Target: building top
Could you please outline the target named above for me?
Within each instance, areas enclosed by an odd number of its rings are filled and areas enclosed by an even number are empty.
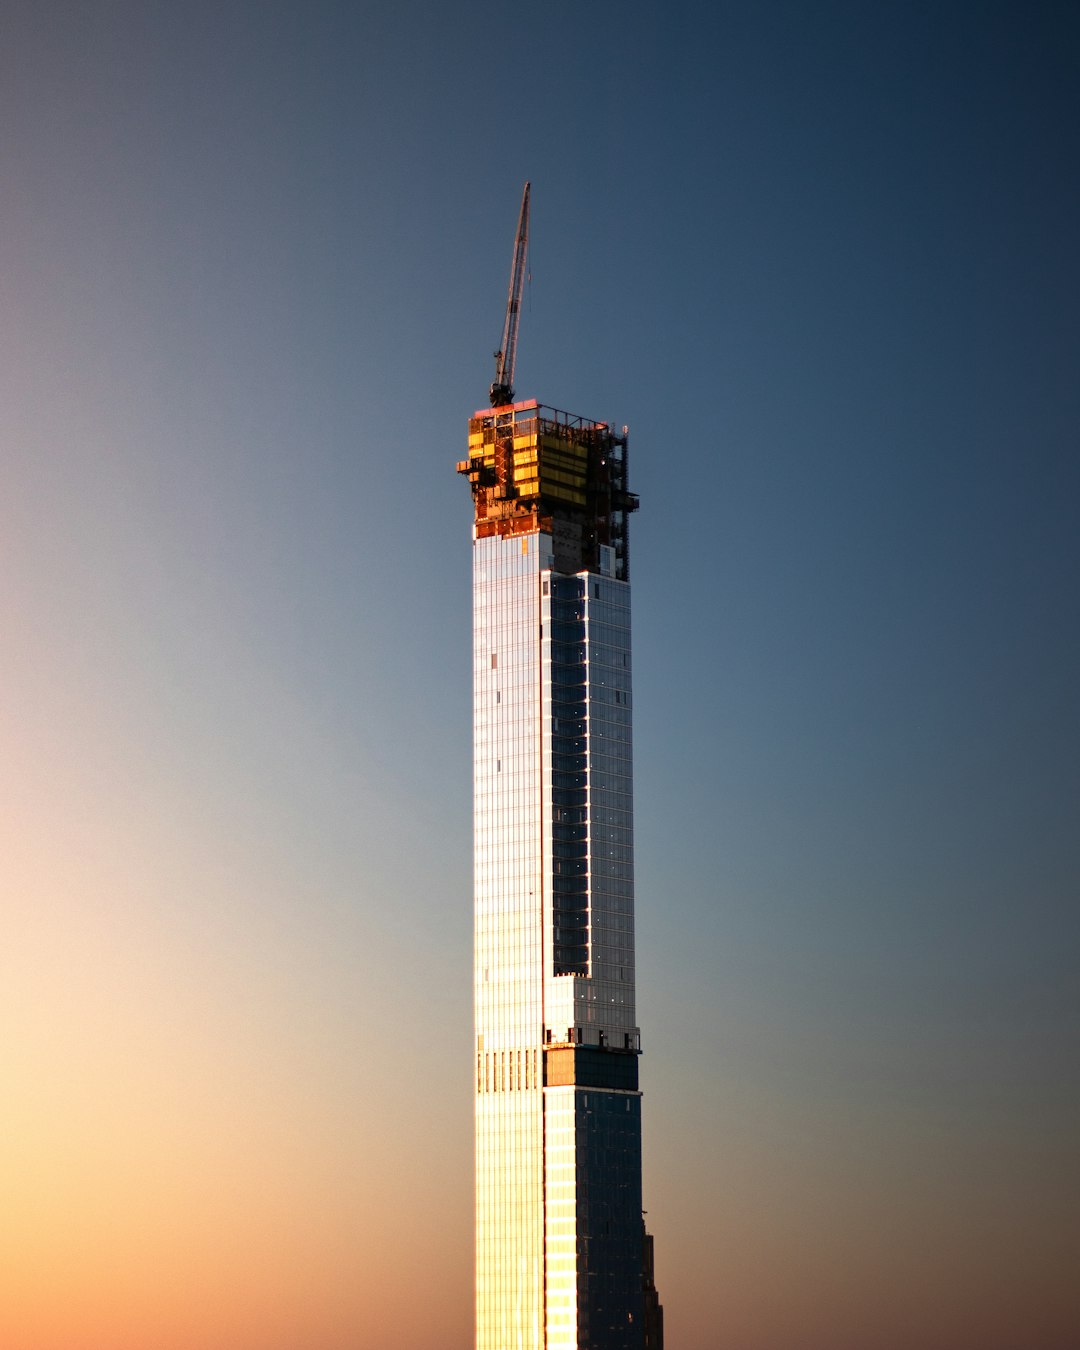
[[[556,571],[601,570],[622,580],[628,579],[628,514],[638,508],[638,498],[627,489],[627,434],[615,434],[608,424],[581,418],[530,400],[477,411],[469,422],[468,458],[457,463],[457,471],[468,478],[475,503],[475,538],[544,532],[552,534]]]

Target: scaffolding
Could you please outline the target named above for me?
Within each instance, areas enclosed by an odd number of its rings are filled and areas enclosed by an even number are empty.
[[[627,489],[628,451],[626,428],[618,435],[607,425],[529,401],[478,411],[469,421],[468,458],[457,464],[457,471],[469,479],[474,500],[476,537],[516,535],[537,531],[552,534],[556,545],[556,568],[561,571],[602,570],[622,580],[629,580],[628,515],[638,507],[638,498]]]

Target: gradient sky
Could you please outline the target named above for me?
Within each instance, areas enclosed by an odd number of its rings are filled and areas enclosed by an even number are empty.
[[[0,611],[4,634],[0,712],[0,1346],[19,1350],[467,1350],[471,1335],[470,502],[453,468],[491,379],[522,181],[533,180],[532,253],[518,361],[518,394],[630,427],[633,474],[639,967],[647,1200],[671,1350],[1069,1350],[1080,1345],[1080,1065],[1078,467],[1080,401],[1080,12],[1074,4],[202,3],[7,0],[0,15]]]

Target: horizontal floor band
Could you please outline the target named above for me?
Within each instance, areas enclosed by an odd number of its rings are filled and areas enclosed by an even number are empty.
[[[638,1091],[638,1055],[634,1052],[589,1046],[557,1046],[544,1048],[544,1086],[565,1086],[569,1085],[630,1091]]]

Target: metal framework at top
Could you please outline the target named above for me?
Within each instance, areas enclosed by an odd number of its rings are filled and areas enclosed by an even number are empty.
[[[478,411],[469,422],[468,458],[458,463],[457,470],[470,481],[475,507],[476,537],[544,532],[553,536],[557,571],[600,570],[625,581],[629,576],[629,544],[627,518],[638,506],[638,498],[628,490],[628,438],[625,430],[617,435],[608,424],[571,414],[532,400]]]

